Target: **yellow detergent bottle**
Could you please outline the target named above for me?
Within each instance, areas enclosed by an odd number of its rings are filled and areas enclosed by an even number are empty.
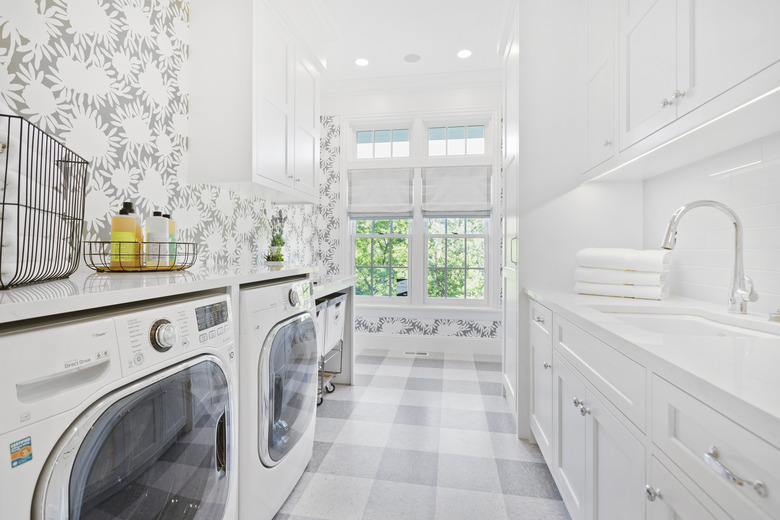
[[[111,223],[111,234],[110,267],[121,269],[131,269],[139,267],[140,256],[139,245],[137,238],[137,222],[135,218],[130,215],[127,209],[123,207],[119,212],[119,215],[113,216]]]

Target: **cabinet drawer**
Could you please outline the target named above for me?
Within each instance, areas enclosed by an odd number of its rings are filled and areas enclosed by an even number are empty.
[[[608,345],[592,336],[556,314],[554,329],[554,347],[620,411],[643,432],[645,430],[646,402],[646,369],[642,366]]]
[[[780,451],[738,424],[660,377],[653,375],[652,386],[653,409],[652,440],[663,451],[731,516],[735,518],[765,519],[776,518],[780,508]],[[745,481],[743,486],[726,479],[728,470]],[[765,491],[764,496],[753,487],[754,481],[760,481]],[[718,450],[712,455],[707,456],[712,446]]]
[[[552,311],[532,299],[530,301],[530,330],[532,334],[535,332],[540,332],[549,336],[552,325]]]

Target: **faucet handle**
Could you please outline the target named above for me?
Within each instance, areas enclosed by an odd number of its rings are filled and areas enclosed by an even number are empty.
[[[780,322],[780,309],[778,309],[778,310],[770,314],[769,319],[769,321],[778,322]]]
[[[745,283],[746,301],[753,302],[758,301],[759,297],[758,293],[754,289],[752,279],[746,275],[745,278]]]

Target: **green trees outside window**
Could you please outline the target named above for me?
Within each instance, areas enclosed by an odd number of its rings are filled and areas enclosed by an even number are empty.
[[[409,220],[357,220],[355,240],[355,270],[357,277],[355,290],[357,295],[395,297],[408,297],[409,239]]]

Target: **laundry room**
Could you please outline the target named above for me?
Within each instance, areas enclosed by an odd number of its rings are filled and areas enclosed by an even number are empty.
[[[8,362],[0,365],[1,443],[10,449],[0,472],[0,519],[176,518],[241,520],[444,519],[780,519],[780,382],[780,123],[780,4],[774,0],[733,3],[698,0],[400,1],[313,0],[16,0],[0,3],[0,343]]]

